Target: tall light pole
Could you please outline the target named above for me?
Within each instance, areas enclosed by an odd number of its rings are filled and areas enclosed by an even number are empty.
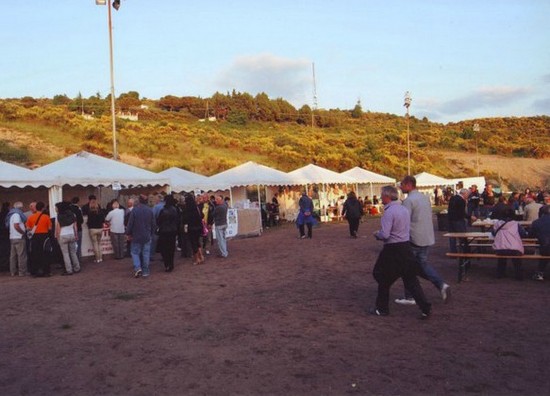
[[[477,123],[476,122],[473,126],[473,130],[475,133],[475,140],[476,156],[476,160],[477,176],[480,176],[479,161],[478,142],[478,134],[480,130],[480,125]]]
[[[110,61],[110,79],[111,87],[110,85],[111,105],[112,130],[113,150],[113,159],[118,160],[117,144],[116,125],[115,102],[114,74],[113,49],[112,24],[111,7],[108,5],[107,0],[96,0],[96,5],[107,5],[108,13],[108,23],[109,39]],[[120,0],[114,0],[112,5],[117,11],[120,6]]]
[[[410,133],[409,122],[410,124],[409,115],[409,108],[411,104],[412,100],[409,90],[405,92],[404,101],[404,105],[406,108],[407,130],[407,168],[408,166],[407,174],[409,175],[411,174],[410,157]]]

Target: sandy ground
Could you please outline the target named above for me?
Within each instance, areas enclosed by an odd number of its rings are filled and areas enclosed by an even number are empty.
[[[100,264],[85,261],[82,273],[71,277],[54,276],[50,278],[11,278],[7,273],[0,274],[0,395],[173,395],[262,394],[293,395],[316,394],[456,394],[523,395],[548,394],[550,358],[550,282],[496,280],[494,262],[474,262],[469,282],[456,283],[456,262],[444,257],[448,242],[437,232],[437,244],[431,251],[431,262],[452,287],[452,300],[444,305],[437,289],[425,281],[421,281],[433,307],[433,315],[428,321],[418,321],[419,309],[393,304],[388,318],[367,315],[377,292],[371,272],[381,245],[371,237],[380,220],[370,219],[360,227],[360,239],[349,239],[346,224],[324,224],[314,230],[313,240],[298,240],[295,226],[288,225],[268,230],[262,237],[229,241],[230,259],[209,258],[204,266],[192,266],[189,259],[178,259],[174,273],[164,273],[159,258],[155,261],[150,279],[132,279],[130,258],[120,261],[108,260]],[[400,281],[392,288],[392,299],[402,294]],[[528,273],[535,269],[535,262],[525,264]]]

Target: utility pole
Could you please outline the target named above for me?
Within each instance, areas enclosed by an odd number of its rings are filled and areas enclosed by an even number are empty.
[[[404,101],[404,105],[406,108],[407,130],[407,168],[408,166],[407,174],[409,175],[411,174],[410,157],[410,129],[409,125],[410,123],[409,108],[412,101],[412,99],[409,91],[406,91],[405,94]]]
[[[315,68],[314,63],[312,63],[313,81],[313,103],[311,111],[311,118],[312,127],[313,129],[315,125],[314,112],[317,108],[317,98],[316,87]]]
[[[116,125],[115,102],[114,74],[113,47],[112,22],[112,18],[111,7],[106,0],[96,0],[96,5],[107,5],[108,13],[108,20],[109,42],[110,66],[110,84],[111,106],[112,128],[113,152],[113,159],[118,161],[117,142]],[[120,0],[114,0],[112,5],[115,10],[118,10],[120,6]]]
[[[478,135],[480,131],[480,125],[477,123],[476,122],[473,126],[473,130],[475,133],[475,140],[476,156],[476,160],[477,176],[480,176],[479,160],[478,143]]]

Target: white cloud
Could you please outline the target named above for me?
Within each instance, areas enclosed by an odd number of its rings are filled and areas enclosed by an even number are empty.
[[[481,108],[499,108],[510,104],[523,98],[531,92],[530,88],[512,87],[500,86],[502,87],[482,87],[473,92],[458,98],[440,104],[434,109],[443,114],[461,114],[477,110]]]
[[[264,91],[271,98],[281,97],[291,102],[303,101],[305,94],[312,91],[311,62],[305,59],[294,59],[279,57],[269,53],[237,57],[226,69],[220,72],[216,80],[217,87],[222,92],[234,89],[243,92],[247,92],[253,95]]]

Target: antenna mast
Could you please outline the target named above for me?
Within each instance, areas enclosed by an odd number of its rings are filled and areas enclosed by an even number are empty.
[[[317,110],[317,100],[316,85],[315,70],[315,66],[313,61],[312,63],[313,83],[313,104],[311,113],[312,119],[312,127],[313,129],[315,124],[314,117],[314,111]]]

